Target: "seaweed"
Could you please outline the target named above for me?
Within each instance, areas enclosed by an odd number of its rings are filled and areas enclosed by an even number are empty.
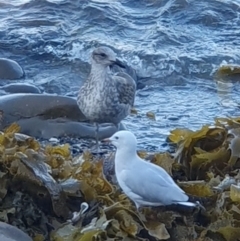
[[[204,125],[200,130],[176,129],[171,132],[168,138],[175,146],[175,151],[173,155],[169,153],[154,153],[138,152],[139,156],[143,157],[166,170],[186,193],[203,204],[206,210],[196,209],[182,209],[178,207],[147,207],[136,210],[134,205],[120,189],[116,182],[106,175],[114,176],[113,166],[114,152],[100,158],[87,152],[75,157],[71,155],[69,144],[54,146],[44,146],[33,138],[19,133],[21,128],[16,124],[12,124],[0,134],[0,220],[16,226],[29,234],[36,241],[44,240],[65,241],[106,240],[122,240],[126,241],[137,240],[160,240],[197,241],[210,240],[235,241],[239,239],[240,231],[240,175],[239,171],[240,163],[240,118],[216,118],[214,125]]]

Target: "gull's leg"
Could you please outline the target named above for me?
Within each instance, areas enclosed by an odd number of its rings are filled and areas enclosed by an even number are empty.
[[[137,213],[142,214],[140,213],[141,209],[141,208],[139,204],[135,202],[136,210],[137,208]]]
[[[123,130],[127,130],[127,126],[123,123],[121,122],[117,124],[114,124],[117,129],[117,131]]]
[[[117,131],[120,129],[120,123],[116,124],[113,125],[116,127]]]
[[[141,206],[137,203],[135,201],[135,204],[137,211],[136,213],[140,219],[140,220],[145,221],[147,221],[144,214],[141,212]]]
[[[97,123],[95,123],[95,128],[96,126],[95,132],[96,146],[96,150],[98,153],[99,149],[99,139],[98,135],[99,129],[99,124]]]
[[[100,149],[99,140],[99,124],[95,122],[93,123],[95,128],[94,133],[94,135],[96,142],[90,149],[90,150],[92,153],[93,154],[104,154],[102,153],[106,152],[106,150]]]

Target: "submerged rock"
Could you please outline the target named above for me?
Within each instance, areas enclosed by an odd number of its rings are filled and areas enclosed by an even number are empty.
[[[0,88],[0,89],[6,91],[4,92],[13,93],[41,93],[40,89],[37,87],[31,84],[23,83],[11,83],[13,84],[8,84],[1,87]]]
[[[3,222],[0,222],[0,240],[3,241],[32,241],[32,239],[25,233],[19,229],[13,226]]]
[[[17,62],[10,59],[2,58],[0,58],[0,79],[8,79],[10,80],[15,79],[19,79],[23,77],[24,77],[24,72],[22,68]]]
[[[40,138],[44,138],[48,139],[52,137],[71,136],[83,138],[95,138],[95,127],[91,124],[87,120],[80,110],[75,99],[69,97],[44,94],[11,94],[0,97],[0,112],[1,116],[0,131],[14,122],[19,124],[21,128],[21,133]],[[100,139],[111,136],[117,129],[113,124],[101,124],[99,130],[99,137]],[[125,129],[121,124],[119,129]]]

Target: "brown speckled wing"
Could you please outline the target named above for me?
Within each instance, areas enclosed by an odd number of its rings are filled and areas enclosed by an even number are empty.
[[[119,102],[125,104],[129,104],[127,105],[133,106],[134,104],[136,88],[136,84],[134,80],[127,74],[122,72],[120,72],[113,76],[113,77],[116,83],[116,87],[119,94]]]

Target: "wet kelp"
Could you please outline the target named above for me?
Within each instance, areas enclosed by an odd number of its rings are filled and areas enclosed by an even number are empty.
[[[215,74],[218,77],[230,76],[235,75],[239,75],[240,73],[240,66],[238,65],[224,64],[220,66],[217,70]]]
[[[175,147],[175,154],[163,153],[150,153],[140,152],[139,155],[156,164],[162,166],[191,197],[192,199],[200,201],[206,209],[184,209],[177,206],[153,208],[143,208],[138,212],[133,204],[120,190],[114,179],[113,164],[106,166],[109,161],[112,163],[114,157],[113,153],[100,159],[88,152],[73,158],[70,152],[69,145],[55,146],[43,146],[33,138],[19,133],[19,128],[15,123],[0,134],[0,220],[17,226],[30,235],[36,241],[46,240],[63,241],[108,240],[156,240],[201,241],[205,240],[234,241],[240,237],[240,188],[239,184],[240,128],[240,118],[218,118],[212,126],[203,126],[200,130],[174,129],[169,136],[169,140]]]
[[[177,145],[177,150],[174,157],[176,166],[180,166],[184,169],[185,177],[193,182],[189,181],[185,184],[179,184],[183,189],[190,194],[202,197],[208,197],[216,195],[216,201],[212,207],[208,210],[208,214],[211,216],[209,225],[200,235],[207,235],[214,240],[220,238],[213,234],[221,234],[221,240],[238,240],[240,233],[240,211],[240,187],[239,183],[240,177],[239,169],[240,165],[240,118],[216,118],[214,126],[203,126],[199,131],[193,131],[181,129],[173,130],[169,136],[169,140]],[[194,180],[204,180],[201,185]],[[193,184],[198,183],[198,185]]]

